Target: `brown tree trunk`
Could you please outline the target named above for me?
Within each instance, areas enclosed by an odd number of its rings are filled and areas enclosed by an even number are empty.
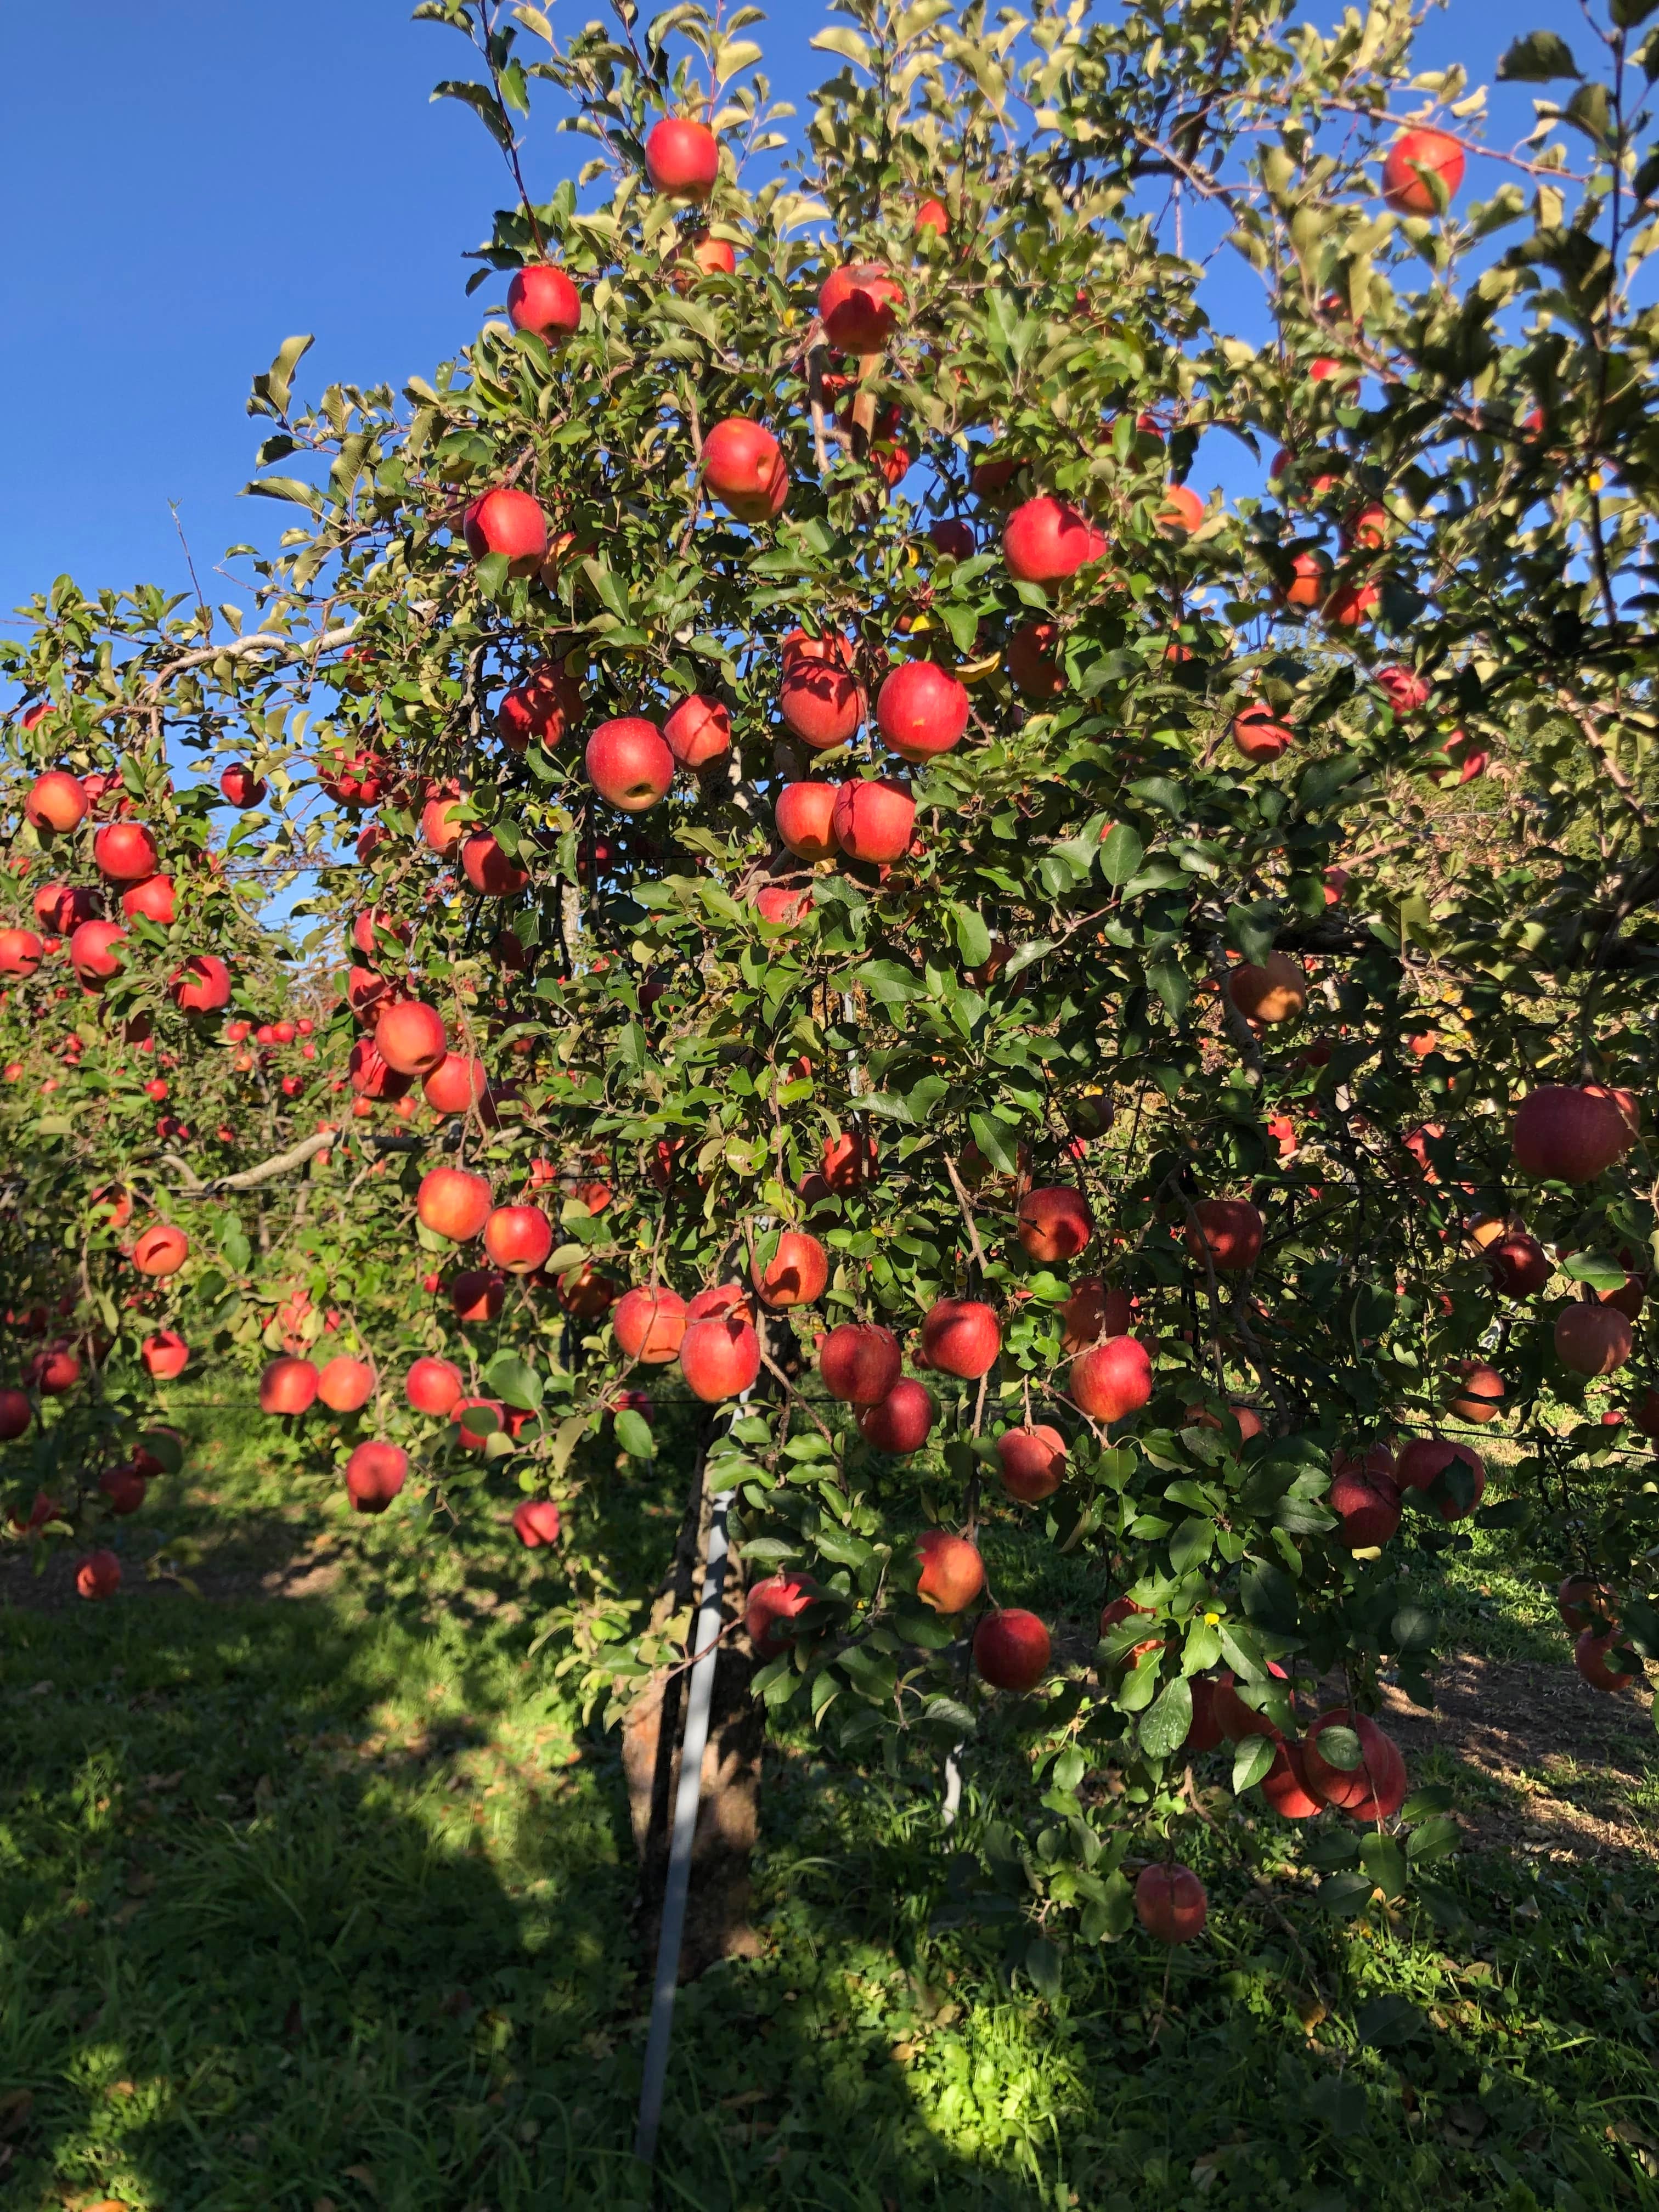
[[[748,1922],[750,1855],[757,1838],[763,1717],[749,1690],[755,1662],[739,1627],[720,1644],[693,1850],[689,1905],[678,1978],[692,1980],[720,1958],[756,1955],[760,1941]],[[680,1666],[653,1678],[633,1702],[623,1723],[623,1757],[641,1872],[634,1918],[641,1945],[653,1957],[659,1936],[690,1669]],[[691,1493],[671,1568],[653,1611],[655,1625],[689,1612],[694,1632],[713,1506],[704,1482],[704,1452],[700,1447]],[[741,1619],[744,1589],[740,1564],[728,1558],[721,1613],[722,1629]]]

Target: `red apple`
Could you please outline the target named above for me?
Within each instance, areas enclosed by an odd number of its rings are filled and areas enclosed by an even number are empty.
[[[508,1432],[505,1408],[500,1401],[477,1397],[461,1397],[453,1404],[451,1415],[453,1441],[465,1449],[483,1452],[491,1436]],[[466,1418],[470,1414],[482,1414],[492,1417],[476,1424]]]
[[[957,679],[933,661],[911,661],[893,671],[884,680],[878,697],[876,718],[884,739],[902,758],[920,763],[955,748],[965,733],[970,712],[968,691]]]
[[[131,1462],[122,1462],[108,1468],[100,1478],[99,1488],[107,1503],[108,1510],[118,1517],[125,1517],[140,1510],[144,1504],[147,1490],[146,1479]]]
[[[1110,1424],[1145,1407],[1152,1395],[1152,1362],[1145,1346],[1135,1338],[1121,1335],[1109,1338],[1074,1360],[1070,1375],[1070,1395],[1079,1408],[1091,1418]]]
[[[722,702],[694,694],[679,700],[663,724],[662,736],[676,763],[691,769],[699,769],[731,750],[732,726],[729,711]]]
[[[1306,1783],[1310,1793],[1325,1803],[1349,1812],[1353,1818],[1367,1822],[1391,1818],[1404,1800],[1408,1784],[1404,1760],[1395,1743],[1374,1721],[1339,1706],[1319,1716],[1300,1747]],[[1321,1735],[1330,1728],[1352,1729],[1359,1737],[1361,1764],[1346,1770],[1328,1761],[1318,1749]]]
[[[1048,1670],[1052,1646],[1048,1629],[1037,1616],[1021,1608],[995,1609],[981,1617],[973,1640],[973,1661],[979,1675],[992,1687],[1023,1692],[1033,1689]]]
[[[840,848],[834,821],[841,787],[827,782],[810,781],[784,784],[775,800],[775,819],[778,835],[785,847],[799,858],[812,863],[830,857]]]
[[[1554,1348],[1563,1364],[1576,1373],[1592,1376],[1610,1374],[1624,1365],[1632,1356],[1635,1343],[1630,1322],[1623,1313],[1607,1304],[1569,1304],[1557,1313],[1553,1331]]]
[[[63,833],[73,830],[84,820],[90,808],[88,795],[80,780],[65,770],[48,770],[36,778],[25,798],[22,809],[27,820],[33,827]]]
[[[25,1391],[13,1387],[0,1388],[0,1442],[14,1441],[26,1433],[33,1419],[33,1409]]]
[[[791,1231],[781,1233],[771,1259],[763,1267],[757,1253],[751,1266],[751,1279],[763,1304],[776,1311],[815,1303],[822,1296],[829,1279],[829,1255],[818,1238],[809,1234]]]
[[[519,268],[511,280],[507,296],[507,313],[515,331],[533,332],[550,347],[557,347],[580,327],[582,299],[575,284],[562,268],[551,264],[532,264]]]
[[[261,1376],[258,1393],[259,1410],[269,1415],[288,1416],[303,1414],[317,1397],[319,1379],[318,1370],[310,1358],[280,1356],[268,1364]]]
[[[949,227],[948,211],[944,203],[938,198],[930,197],[921,203],[916,209],[914,228],[917,233],[932,232],[942,237],[948,234]]]
[[[1577,1638],[1574,1650],[1574,1663],[1583,1680],[1594,1689],[1610,1694],[1626,1686],[1634,1678],[1611,1663],[1610,1655],[1617,1646],[1621,1632],[1617,1627],[1599,1632],[1595,1627],[1587,1626]]]
[[[676,757],[656,725],[641,716],[618,718],[601,724],[590,736],[585,751],[585,768],[589,781],[602,797],[622,810],[635,813],[650,810],[664,798],[672,783]]]
[[[821,287],[817,309],[830,344],[838,351],[863,356],[882,351],[895,331],[906,299],[902,284],[884,264],[861,262],[836,268]]]
[[[122,1571],[118,1555],[107,1549],[100,1549],[87,1555],[78,1563],[76,1573],[76,1587],[79,1596],[90,1601],[105,1601],[113,1597],[120,1587]]]
[[[1541,1245],[1524,1232],[1509,1232],[1483,1248],[1483,1255],[1497,1290],[1503,1295],[1516,1297],[1531,1295],[1546,1286],[1553,1272],[1553,1263]]]
[[[945,518],[934,520],[928,527],[928,538],[935,551],[942,557],[957,561],[964,561],[972,557],[976,550],[976,543],[971,525],[965,520]]]
[[[355,1511],[374,1514],[383,1513],[404,1486],[409,1464],[407,1453],[400,1448],[380,1440],[362,1443],[351,1453],[346,1463],[346,1486]]]
[[[1372,679],[1383,693],[1397,718],[1419,710],[1426,704],[1430,696],[1430,685],[1414,672],[1398,665],[1389,665],[1376,671]]]
[[[1290,747],[1293,740],[1291,729],[1276,720],[1272,708],[1257,702],[1242,708],[1232,722],[1231,734],[1237,749],[1251,763],[1266,763],[1276,760]]]
[[[170,998],[181,1011],[193,1015],[222,1012],[230,1002],[232,978],[229,968],[217,955],[191,955],[169,978],[167,988]]]
[[[720,1403],[739,1397],[757,1379],[760,1365],[760,1346],[755,1329],[735,1313],[689,1320],[679,1348],[681,1372],[692,1394],[707,1403]]]
[[[534,496],[515,487],[497,487],[469,503],[463,520],[463,537],[475,561],[496,554],[506,556],[510,575],[534,574],[548,551],[548,532],[545,514]]]
[[[499,1317],[504,1305],[506,1279],[500,1273],[483,1269],[463,1269],[457,1273],[449,1287],[450,1304],[458,1321],[465,1325],[492,1322]]]
[[[1599,1086],[1546,1086],[1529,1094],[1516,1114],[1511,1145],[1516,1163],[1526,1173],[1549,1180],[1580,1183],[1594,1180],[1626,1152],[1633,1132],[1613,1096]]]
[[[660,1285],[638,1287],[628,1291],[616,1304],[611,1319],[618,1346],[629,1359],[646,1364],[667,1364],[678,1357],[688,1320],[685,1303],[672,1289]]]
[[[1191,486],[1171,483],[1166,487],[1165,503],[1155,519],[1161,533],[1172,538],[1184,537],[1200,527],[1205,517],[1205,504],[1200,495]]]
[[[184,1264],[191,1249],[185,1231],[171,1224],[159,1224],[144,1231],[135,1243],[131,1254],[132,1263],[140,1273],[155,1277],[167,1277],[176,1273]]]
[[[896,1456],[906,1456],[921,1449],[930,1433],[936,1411],[931,1395],[921,1382],[902,1377],[879,1401],[867,1406],[859,1417],[859,1425],[865,1440],[875,1449]]]
[[[954,1615],[962,1612],[981,1595],[986,1581],[983,1563],[976,1546],[966,1539],[937,1529],[927,1529],[918,1535],[915,1547],[920,1566],[916,1595],[938,1614]]]
[[[0,975],[26,978],[34,973],[44,956],[45,948],[40,937],[27,928],[9,927],[0,930]]]
[[[410,1408],[422,1414],[442,1416],[452,1413],[463,1391],[463,1378],[459,1370],[447,1360],[424,1355],[413,1361],[405,1377],[404,1394]]]
[[[848,858],[871,864],[888,864],[901,859],[910,845],[915,811],[915,801],[904,785],[888,778],[844,782],[836,789],[831,820],[831,836]]]
[[[777,440],[761,424],[744,417],[730,417],[714,425],[703,441],[702,465],[706,488],[739,520],[753,524],[777,518],[787,502],[790,480],[787,464]]]
[[[488,1091],[488,1075],[483,1060],[450,1051],[426,1077],[422,1088],[427,1103],[435,1111],[447,1116],[461,1114],[484,1100]]]
[[[1067,682],[1056,653],[1061,635],[1056,625],[1046,621],[1027,621],[1010,636],[1005,657],[1009,679],[1022,697],[1048,700],[1063,695]]]
[[[148,829],[137,823],[122,821],[106,824],[96,831],[94,841],[94,860],[102,874],[113,882],[135,883],[156,873],[159,855],[155,842]]]
[[[1304,1011],[1307,1001],[1307,980],[1297,962],[1289,956],[1274,951],[1261,964],[1243,963],[1232,969],[1228,978],[1228,993],[1232,1004],[1247,1019],[1272,1025],[1296,1018]]]
[[[787,728],[813,750],[828,750],[847,743],[858,734],[867,711],[867,699],[854,672],[855,651],[849,640],[834,630],[815,639],[799,628],[786,635],[781,644],[782,673],[778,698],[779,710]]]
[[[931,1368],[959,1379],[975,1380],[986,1374],[997,1359],[1001,1347],[1000,1328],[994,1311],[988,1304],[946,1297],[936,1302],[923,1319],[921,1338],[923,1355]]]
[[[1398,213],[1416,216],[1435,216],[1449,207],[1464,177],[1465,153],[1455,139],[1440,131],[1419,127],[1403,131],[1395,139],[1383,161],[1382,188],[1385,202]]]
[[[1028,1256],[1047,1266],[1072,1260],[1085,1248],[1093,1235],[1093,1219],[1085,1195],[1071,1187],[1042,1187],[1028,1192],[1018,1208],[1018,1235]]]
[[[621,1286],[587,1261],[564,1271],[558,1278],[558,1300],[563,1310],[577,1321],[598,1321],[608,1314],[621,1295]]]
[[[65,1395],[79,1379],[82,1370],[80,1358],[65,1345],[60,1343],[39,1350],[30,1361],[26,1380],[44,1395],[54,1396]]]
[[[708,200],[719,174],[719,140],[706,125],[684,118],[665,116],[653,125],[645,142],[645,164],[647,177],[654,190],[661,193],[700,202]]]
[[[1066,1448],[1064,1437],[1051,1426],[1042,1425],[1005,1431],[995,1441],[1004,1485],[1012,1497],[1027,1503],[1038,1503],[1060,1487],[1066,1470]]]
[[[1273,1764],[1259,1785],[1270,1808],[1281,1818],[1296,1821],[1316,1817],[1323,1808],[1322,1801],[1310,1791],[1302,1745],[1281,1740],[1276,1745]],[[1275,1732],[1266,1729],[1256,1732],[1272,1735]]]
[[[1616,1605],[1611,1589],[1587,1576],[1565,1577],[1557,1589],[1557,1608],[1565,1626],[1577,1635],[1589,1630],[1599,1634],[1618,1625]]]
[[[417,1217],[427,1228],[454,1243],[468,1242],[480,1234],[491,1210],[492,1195],[487,1178],[462,1170],[443,1167],[428,1171],[419,1186],[416,1200]]]
[[[316,1395],[327,1408],[342,1414],[360,1411],[374,1394],[375,1382],[374,1371],[368,1362],[340,1353],[325,1363],[318,1376]]]
[[[576,684],[553,661],[539,662],[504,694],[495,715],[496,732],[510,750],[523,755],[532,739],[546,747],[555,746],[574,730],[581,714],[581,694]]]
[[[779,1573],[751,1586],[745,1603],[744,1626],[757,1657],[765,1662],[781,1656],[791,1639],[779,1634],[780,1628],[798,1619],[819,1595],[813,1586],[799,1576]]]
[[[1401,1486],[1395,1474],[1393,1454],[1384,1446],[1377,1445],[1365,1452],[1363,1460],[1342,1450],[1334,1453],[1332,1462],[1333,1478],[1328,1502],[1341,1522],[1339,1540],[1351,1550],[1371,1549],[1387,1543],[1397,1530],[1401,1516]]]
[[[1474,1480],[1474,1495],[1468,1506],[1460,1506],[1449,1498],[1437,1506],[1443,1520],[1450,1521],[1463,1517],[1480,1503],[1486,1484],[1483,1461],[1470,1448],[1437,1436],[1409,1442],[1399,1454],[1395,1471],[1401,1488],[1427,1492],[1440,1474],[1455,1462],[1462,1462],[1469,1470]]]
[[[1247,1201],[1231,1200],[1206,1200],[1195,1204],[1183,1232],[1187,1249],[1195,1260],[1205,1261],[1218,1273],[1248,1271],[1260,1256],[1264,1224],[1257,1209]]]
[[[831,1193],[845,1195],[860,1190],[875,1174],[878,1152],[875,1137],[845,1131],[838,1137],[824,1140],[821,1156],[823,1181]]]
[[[374,1046],[388,1066],[399,1074],[425,1078],[443,1064],[447,1050],[447,1040],[443,1020],[434,1007],[416,1000],[398,1000],[384,1006],[374,1030]]]
[[[509,858],[493,832],[476,831],[465,837],[461,848],[462,868],[468,882],[478,893],[493,897],[508,896],[524,889],[530,880],[528,871]]]
[[[829,1332],[818,1347],[819,1373],[830,1395],[843,1402],[863,1407],[874,1407],[888,1397],[900,1378],[902,1351],[893,1333],[880,1324],[848,1322]]]
[[[432,799],[424,805],[420,819],[420,835],[423,842],[441,858],[452,858],[459,848],[466,827],[461,814],[461,803],[459,799]]]
[[[1490,1365],[1467,1359],[1458,1364],[1458,1380],[1449,1386],[1449,1409],[1459,1418],[1475,1425],[1483,1425],[1498,1417],[1504,1410],[1507,1392],[1504,1378]]]
[[[1079,1279],[1060,1312],[1062,1328],[1062,1351],[1070,1358],[1091,1348],[1103,1337],[1127,1336],[1134,1316],[1129,1293],[1121,1289],[1107,1290],[1102,1278],[1091,1275]]]
[[[1108,541],[1073,506],[1054,496],[1043,495],[1023,502],[1010,515],[1004,529],[1004,554],[1009,573],[1015,580],[1047,585],[1066,579],[1107,553]]]
[[[84,983],[95,984],[115,976],[122,971],[123,959],[117,957],[115,947],[127,944],[129,933],[118,926],[104,921],[88,921],[78,925],[70,939],[70,957],[78,976]]]
[[[558,1508],[551,1500],[544,1498],[525,1498],[516,1508],[512,1516],[512,1525],[521,1543],[527,1548],[537,1548],[557,1544],[561,1533],[561,1518]]]
[[[153,1378],[159,1380],[173,1380],[184,1370],[190,1356],[189,1346],[184,1337],[173,1330],[163,1330],[144,1339],[141,1346],[141,1356],[147,1370]]]
[[[1157,1941],[1172,1948],[1193,1942],[1202,1931],[1207,1920],[1207,1896],[1202,1882],[1192,1870],[1179,1863],[1157,1863],[1145,1867],[1137,1878],[1134,1893],[1135,1911],[1142,1927]]]
[[[729,241],[715,238],[705,230],[697,232],[684,241],[681,250],[702,275],[734,274],[737,264],[736,251]],[[688,289],[687,284],[676,279],[676,289]]]
[[[173,877],[160,872],[135,884],[121,895],[122,911],[129,919],[142,916],[169,927],[176,917],[176,897]]]
[[[553,1249],[553,1226],[546,1213],[538,1206],[526,1204],[498,1206],[489,1214],[483,1230],[485,1252],[496,1265],[514,1274],[527,1274],[541,1267]]]
[[[244,763],[232,763],[222,770],[219,779],[219,787],[223,796],[228,803],[244,810],[257,806],[265,795],[268,787],[264,778]]]

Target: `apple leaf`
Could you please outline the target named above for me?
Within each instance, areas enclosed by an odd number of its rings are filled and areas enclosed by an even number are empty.
[[[1561,78],[1577,78],[1582,75],[1565,40],[1553,31],[1538,29],[1514,41],[1498,64],[1497,73],[1499,80],[1526,82],[1542,82]]]
[[[617,1439],[623,1450],[632,1459],[647,1461],[654,1459],[656,1448],[654,1437],[649,1425],[639,1412],[632,1408],[626,1408],[616,1413],[615,1428]]]
[[[1253,1735],[1241,1740],[1235,1753],[1232,1777],[1232,1787],[1235,1796],[1240,1795],[1262,1780],[1272,1767],[1275,1748],[1271,1738],[1259,1735]]]

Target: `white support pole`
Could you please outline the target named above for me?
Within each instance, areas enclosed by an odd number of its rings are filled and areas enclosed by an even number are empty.
[[[662,2114],[695,1836],[716,1665],[727,1553],[727,1516],[734,1492],[726,1490],[714,1498],[702,1600],[690,1647],[697,1656],[692,1669],[665,1893],[635,2154],[647,2166],[653,2163]]]

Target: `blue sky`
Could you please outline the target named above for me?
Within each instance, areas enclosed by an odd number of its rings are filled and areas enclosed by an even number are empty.
[[[249,383],[290,332],[318,334],[301,379],[308,391],[331,379],[398,382],[455,350],[477,325],[461,255],[486,234],[505,173],[477,120],[453,102],[428,103],[431,84],[465,60],[455,33],[410,21],[400,0],[82,0],[67,15],[14,1],[0,9],[0,185],[9,220],[0,277],[0,408],[10,428],[0,556],[0,617],[66,569],[84,586],[149,580],[181,588],[185,568],[168,502],[176,500],[205,591],[216,599],[212,565],[232,541],[273,542],[283,510],[236,495],[251,473],[257,428],[243,408]],[[1566,0],[1514,11],[1485,0],[1459,0],[1425,33],[1425,59],[1460,59],[1482,77],[1519,29],[1558,27],[1588,60],[1583,20]],[[810,0],[785,0],[760,32],[778,93],[797,99],[829,64],[807,42],[827,13]],[[542,197],[575,160],[579,142],[552,132],[550,105],[531,136],[530,181]],[[1525,94],[1500,94],[1504,136],[1526,123]],[[579,21],[599,12],[593,0],[562,0],[554,15]]]

